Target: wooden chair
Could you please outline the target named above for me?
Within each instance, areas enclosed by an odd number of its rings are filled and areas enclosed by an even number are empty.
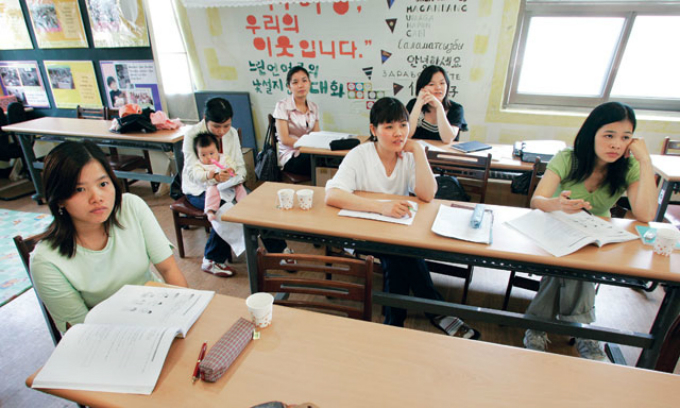
[[[307,183],[311,182],[311,177],[306,175],[302,175],[285,171],[282,168],[281,173],[281,181],[285,183],[294,184],[300,184]],[[267,131],[270,136],[269,140],[270,140],[273,148],[278,152],[277,134],[276,127],[276,119],[269,113],[268,118],[269,123]]]
[[[291,295],[282,300],[275,300],[276,304],[322,311],[344,315],[351,318],[371,321],[372,309],[372,285],[373,257],[369,256],[365,260],[300,254],[267,254],[263,248],[258,248],[258,287],[260,291]],[[326,274],[358,278],[360,282],[338,279],[328,280],[324,278]],[[270,273],[275,270],[286,271],[298,271],[297,275]]]
[[[29,265],[30,255],[38,241],[33,237],[31,237],[24,239],[20,236],[15,236],[13,239],[27,273],[33,284],[33,281]],[[61,340],[62,336],[49,312],[40,298],[36,289],[35,294],[38,300],[39,305],[55,345]]]
[[[668,332],[662,344],[657,362],[654,369],[658,371],[669,373],[673,373],[676,366],[680,358],[680,315],[675,320]]]
[[[483,156],[474,156],[461,153],[431,151],[427,148],[426,152],[429,163],[434,173],[443,176],[447,175],[456,177],[467,193],[477,195],[479,203],[484,203],[490,171],[491,155]],[[466,304],[469,287],[474,273],[474,265],[459,265],[437,261],[425,260],[431,273],[432,272],[465,279],[461,303]]]
[[[109,153],[107,156],[109,163],[113,170],[122,171],[133,171],[139,169],[145,170],[147,174],[153,174],[149,152],[148,150],[142,150],[143,155],[127,155],[119,154],[118,149],[114,147],[109,147]],[[83,107],[79,105],[76,108],[76,117],[79,119],[92,119],[109,120],[112,118],[108,107],[94,108]],[[121,179],[125,191],[129,193],[129,185],[134,183],[138,180]],[[151,182],[152,191],[155,193],[158,188],[158,183]]]
[[[173,220],[179,253],[181,258],[185,258],[185,250],[182,231],[183,227],[194,226],[204,227],[207,233],[211,230],[211,225],[205,213],[192,205],[190,203],[184,195],[170,205],[170,208],[173,214]],[[239,142],[242,142],[242,132],[240,128],[237,130]],[[222,139],[218,137],[218,147],[220,152],[222,152]]]
[[[668,205],[665,214],[665,220],[680,229],[680,201],[675,201],[671,200]],[[667,155],[680,156],[680,140],[672,140],[668,137],[666,137],[662,148],[661,155]]]

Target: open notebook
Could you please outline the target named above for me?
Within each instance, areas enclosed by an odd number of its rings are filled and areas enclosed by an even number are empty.
[[[50,388],[144,394],[152,394],[171,344],[176,337],[185,337],[187,332],[203,312],[214,295],[214,292],[188,289],[126,285],[108,299],[95,306],[88,314],[83,324],[77,324],[68,330],[45,365],[34,379],[33,388]]]

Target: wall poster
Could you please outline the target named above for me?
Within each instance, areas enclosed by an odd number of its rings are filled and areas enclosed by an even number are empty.
[[[74,109],[79,105],[87,107],[101,107],[102,103],[92,61],[44,61],[45,69],[47,73],[53,97],[57,108],[66,109]]]
[[[106,91],[106,95],[107,105],[112,108],[117,108],[125,104],[130,103],[138,104],[142,108],[150,107],[157,111],[161,110],[161,106],[159,90],[155,69],[154,62],[150,60],[131,61],[100,61],[101,70]]]
[[[0,0],[0,38],[3,38],[0,42],[0,50],[34,49],[30,38],[19,2],[19,0]]]
[[[48,98],[38,67],[37,61],[0,61],[0,84],[3,94],[8,96],[13,95],[26,106],[37,108],[51,108]]]
[[[94,44],[95,48],[145,47],[150,45],[149,38],[142,0],[86,0]]]
[[[85,33],[80,10],[79,4],[77,0],[25,0],[31,16],[31,19],[39,48],[47,49],[52,48],[88,48],[88,44]]]

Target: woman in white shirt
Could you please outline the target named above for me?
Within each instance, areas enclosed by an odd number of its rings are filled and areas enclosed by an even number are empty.
[[[326,185],[326,204],[345,209],[372,212],[396,218],[412,215],[406,196],[411,192],[420,200],[430,202],[435,196],[437,185],[423,148],[415,141],[408,138],[409,130],[408,113],[403,104],[395,98],[382,98],[375,103],[370,112],[370,141],[354,148],[347,154],[335,176]],[[385,290],[390,293],[406,295],[411,291],[418,297],[437,300],[443,299],[434,287],[429,271],[423,259],[403,256],[379,254],[385,274]],[[451,316],[440,316],[428,315],[434,324],[449,334],[466,338],[478,338],[479,334],[459,319]],[[407,314],[405,309],[386,307],[384,324],[403,326]],[[402,200],[380,201],[355,195],[354,191],[366,191],[405,196]]]
[[[276,120],[276,128],[279,145],[278,150],[279,165],[286,171],[291,173],[309,175],[311,174],[311,165],[309,155],[301,154],[299,150],[294,147],[294,143],[302,136],[311,132],[320,130],[319,119],[319,111],[316,104],[307,100],[311,85],[308,71],[299,65],[289,70],[287,76],[287,86],[292,95],[279,101],[276,105],[273,116]]]

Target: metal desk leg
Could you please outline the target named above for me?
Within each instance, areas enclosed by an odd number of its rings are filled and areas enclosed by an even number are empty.
[[[672,184],[667,180],[664,179],[659,193],[658,200],[658,207],[657,212],[655,217],[655,221],[659,222],[663,222],[666,210],[671,197],[673,192]]]
[[[40,204],[44,196],[44,192],[42,186],[42,181],[40,172],[33,166],[36,159],[30,140],[31,135],[25,134],[17,134],[17,138],[21,147],[24,157],[26,166],[37,193],[32,198]]]
[[[316,186],[316,178],[317,158],[318,156],[315,154],[310,154],[311,172],[311,180],[312,186]]]
[[[637,362],[637,367],[650,369],[654,368],[658,359],[661,346],[670,327],[680,313],[680,287],[675,285],[671,286],[669,285],[650,332],[654,339],[652,347],[643,350]]]
[[[248,273],[251,293],[255,293],[258,291],[257,268],[258,231],[257,229],[244,225],[244,235],[245,243],[246,261]]]

